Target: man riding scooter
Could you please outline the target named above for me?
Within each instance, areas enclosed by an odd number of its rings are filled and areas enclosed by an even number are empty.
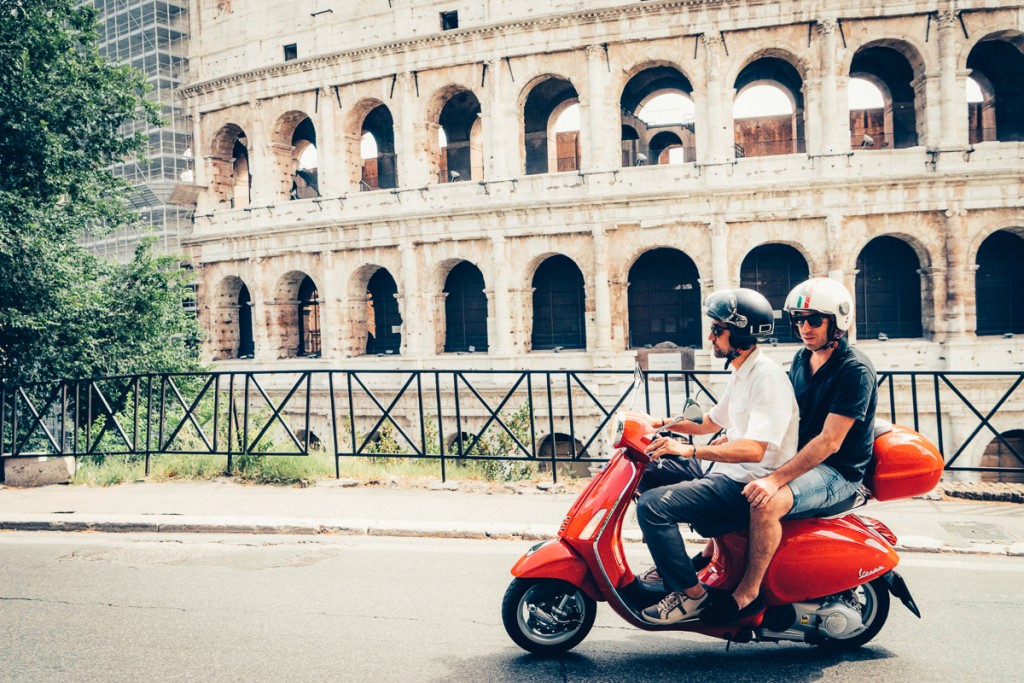
[[[789,380],[781,368],[758,350],[757,343],[770,337],[774,330],[774,313],[767,299],[749,288],[712,292],[705,304],[705,313],[711,320],[710,337],[715,356],[724,359],[733,372],[719,403],[709,411],[701,423],[685,420],[672,423],[670,430],[684,434],[710,434],[727,429],[728,441],[717,445],[695,445],[665,436],[652,442],[647,452],[653,459],[675,456],[700,459],[714,464],[706,476],[648,490],[638,499],[637,518],[668,596],[642,613],[648,623],[669,624],[696,618],[709,596],[687,555],[678,523],[689,523],[707,538],[725,531],[744,528],[748,523],[749,503],[742,490],[750,482],[762,478],[791,458],[797,449],[799,413]]]
[[[848,290],[838,281],[826,278],[814,278],[798,285],[788,296],[784,308],[805,347],[796,353],[789,374],[799,407],[799,452],[779,468],[747,484],[741,492],[750,505],[750,528],[747,565],[743,579],[731,594],[715,594],[712,606],[701,615],[701,620],[710,625],[726,625],[759,609],[758,596],[762,580],[782,537],[781,519],[806,518],[856,494],[872,456],[874,415],[877,403],[877,383],[875,369],[866,355],[850,347],[846,334],[851,327],[853,302]]]

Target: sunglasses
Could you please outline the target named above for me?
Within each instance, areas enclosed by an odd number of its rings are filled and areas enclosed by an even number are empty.
[[[716,339],[728,331],[728,327],[724,326],[712,325],[710,327],[710,334]]]
[[[805,323],[812,328],[819,328],[823,323],[825,319],[824,315],[819,313],[820,314],[800,315],[790,315],[791,321],[794,326],[799,326]]]

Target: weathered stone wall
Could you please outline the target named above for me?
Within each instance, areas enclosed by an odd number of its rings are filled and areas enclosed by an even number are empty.
[[[975,337],[974,262],[981,243],[998,229],[1024,232],[1021,168],[1024,142],[990,141],[970,145],[965,83],[970,52],[985,38],[1021,42],[1024,14],[1021,3],[930,0],[896,3],[715,2],[571,2],[529,3],[489,0],[459,8],[459,29],[441,32],[438,13],[452,9],[448,2],[397,0],[393,3],[286,3],[203,0],[192,11],[191,82],[183,91],[193,122],[200,198],[190,242],[200,280],[200,316],[209,333],[208,357],[225,361],[236,339],[229,293],[241,280],[251,292],[256,359],[229,363],[264,368],[301,366],[540,368],[626,368],[637,351],[629,349],[627,297],[630,266],[645,252],[660,247],[678,248],[696,263],[702,292],[739,284],[741,262],[752,249],[771,242],[792,245],[806,259],[810,275],[829,275],[854,288],[859,253],[877,235],[897,236],[912,247],[920,262],[923,338],[859,342],[881,369],[1019,369],[1024,367],[1024,340]],[[619,98],[633,77],[652,67],[672,67],[693,86],[695,163],[622,167]],[[896,49],[912,70],[916,144],[905,149],[852,147],[847,87],[855,54],[876,45]],[[736,158],[732,104],[739,74],[762,58],[784,61],[799,78],[801,154]],[[525,105],[531,93],[553,75],[572,83],[580,106],[580,171],[525,176]],[[571,257],[585,277],[586,351],[531,352],[533,274],[547,256]],[[444,355],[444,277],[463,259],[480,268],[486,284],[489,352]],[[454,92],[471,91],[481,104],[477,141],[483,157],[471,180],[439,182],[438,116]],[[403,324],[401,355],[366,357],[367,280],[381,266],[394,276]],[[361,192],[360,138],[367,115],[383,103],[393,118],[397,188]],[[319,288],[323,348],[320,360],[295,359],[295,277],[309,275]],[[290,132],[307,117],[317,132],[319,198],[287,201],[295,157]],[[237,201],[239,177],[225,159],[242,133],[252,201]],[[716,367],[706,349],[696,350],[697,368]],[[283,45],[296,44],[298,59],[284,62]],[[772,353],[787,361],[794,349],[782,345]]]

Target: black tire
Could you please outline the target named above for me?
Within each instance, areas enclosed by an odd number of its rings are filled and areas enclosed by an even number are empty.
[[[523,579],[515,578],[510,584],[503,599],[502,608],[502,619],[507,633],[517,645],[534,654],[548,656],[564,653],[576,646],[589,634],[596,618],[596,602],[575,586],[567,582],[554,579]],[[563,615],[556,617],[553,611],[564,604]]]
[[[819,633],[817,639],[814,644],[824,649],[834,651],[851,651],[863,646],[878,634],[886,622],[890,607],[890,596],[887,584],[883,579],[877,579],[850,591],[861,605],[862,617],[866,630],[848,638],[836,638]]]

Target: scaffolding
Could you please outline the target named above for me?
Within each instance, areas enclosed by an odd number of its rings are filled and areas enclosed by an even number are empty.
[[[133,188],[128,199],[141,216],[142,228],[122,231],[88,240],[86,245],[101,256],[123,262],[131,259],[138,244],[145,236],[154,235],[157,239],[154,249],[163,254],[182,254],[180,235],[190,223],[191,207],[174,204],[172,194],[179,185],[191,183],[191,134],[185,109],[177,94],[178,87],[184,83],[188,74],[188,0],[85,0],[97,10],[99,25],[99,48],[102,55],[119,64],[128,64],[143,73],[150,87],[147,98],[159,104],[164,127],[153,126],[145,121],[127,122],[120,130],[126,135],[141,133],[147,138],[149,146],[144,161],[130,161],[112,167],[113,172],[129,182]]]

